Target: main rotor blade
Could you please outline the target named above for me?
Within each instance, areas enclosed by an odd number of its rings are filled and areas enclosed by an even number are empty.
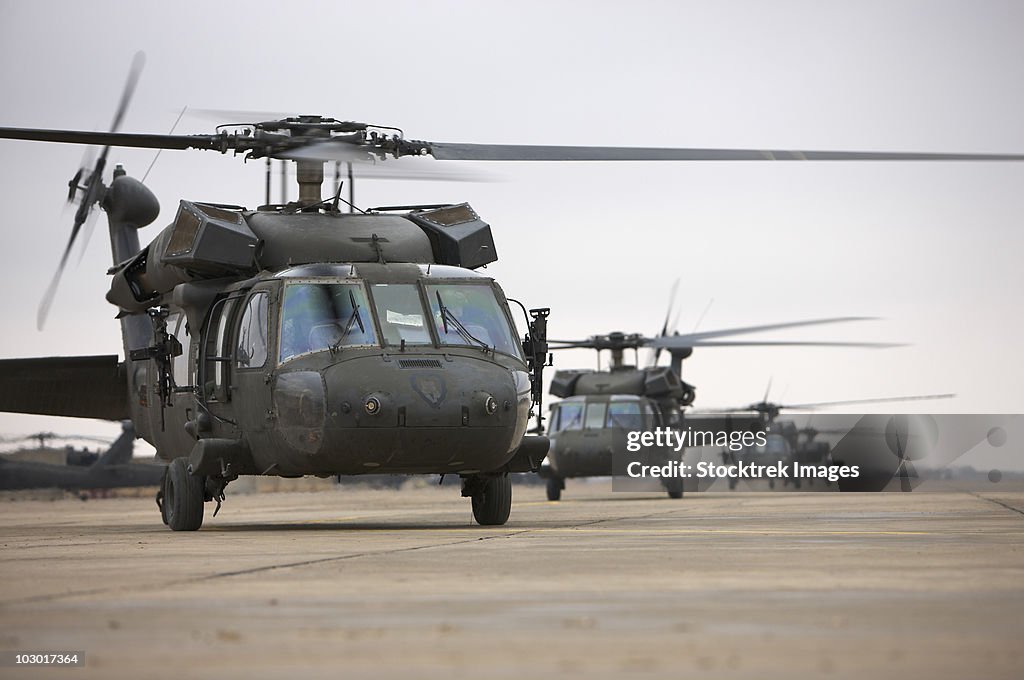
[[[667,349],[683,349],[697,347],[797,346],[816,347],[846,347],[879,349],[904,347],[909,345],[901,343],[831,341],[741,341],[692,339],[692,336],[670,336],[663,338],[628,338],[618,345],[610,341],[602,342],[601,338],[575,341],[547,340],[551,350],[558,350],[579,348],[596,349],[630,349],[642,347],[653,347]]]
[[[674,310],[677,293],[680,282],[678,277],[673,283],[670,290],[669,301],[664,322],[661,331],[659,332],[659,336],[665,336],[668,332],[672,314]]]
[[[274,154],[278,158],[289,160],[309,160],[327,162],[344,162],[353,164],[356,177],[387,179],[409,179],[413,180],[467,182],[490,181],[494,175],[455,170],[452,166],[442,166],[433,161],[419,162],[405,158],[380,160],[369,153],[365,147],[340,140],[318,142]]]
[[[835,161],[1024,161],[1024,154],[929,153],[909,152],[867,152],[688,148],[559,146],[454,143],[441,142],[428,142],[431,154],[440,160],[511,161],[791,161],[796,160]]]
[[[733,328],[670,336],[648,340],[646,344],[653,347],[679,347],[692,346],[700,340],[766,331],[815,325],[820,325],[858,321],[877,320],[877,317],[834,317],[801,321]]]
[[[674,310],[676,297],[681,278],[677,278],[673,283],[670,292],[669,301],[663,325],[657,337],[662,337],[668,334],[671,321],[671,317]],[[656,348],[653,352],[653,357],[651,362],[651,366],[656,366],[660,357],[661,352],[661,348]]]
[[[904,347],[909,345],[898,343],[864,342],[822,341],[738,341],[698,340],[684,345],[675,345],[661,344],[657,345],[667,348],[708,347],[733,347],[756,346],[796,346],[819,347],[848,347],[882,349],[889,348]],[[666,338],[670,341],[675,338]]]
[[[112,146],[178,150],[194,148],[219,150],[218,142],[220,135],[175,135],[107,132],[24,128],[0,127],[0,139],[9,139]]]
[[[880,398],[818,402],[799,404],[779,405],[778,408],[783,409],[814,409],[824,407],[853,405],[910,401],[929,400],[947,399],[956,397],[956,394],[947,394],[920,395]]]
[[[370,148],[350,140],[338,139],[317,141],[307,144],[275,153],[275,157],[288,160],[309,160],[327,162],[335,161],[364,163],[377,161],[377,158],[370,153]]]

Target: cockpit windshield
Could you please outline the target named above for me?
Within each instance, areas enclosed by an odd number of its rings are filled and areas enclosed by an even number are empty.
[[[400,346],[403,340],[407,344],[431,344],[432,341],[425,320],[424,310],[417,286],[413,284],[376,284],[371,287],[384,341],[387,345]]]
[[[521,358],[518,344],[507,317],[499,306],[493,287],[485,284],[441,284],[425,286],[428,301],[440,342],[445,345],[464,345],[485,347],[507,354]]]
[[[758,455],[771,456],[783,456],[789,454],[789,448],[788,444],[783,436],[776,434],[768,434],[764,445],[757,445],[753,448],[753,452]]]
[[[645,429],[645,421],[644,416],[641,411],[641,404],[636,401],[630,401],[616,402],[614,401],[609,403],[606,427],[610,428],[614,428],[632,431]]]
[[[404,345],[460,345],[500,352],[522,359],[521,349],[505,308],[499,302],[494,288],[489,284],[374,283],[368,286],[349,280],[304,280],[290,281],[285,285],[280,320],[280,363],[304,354],[326,350],[336,351],[347,346],[374,346],[397,347]]]
[[[375,345],[377,341],[372,318],[369,311],[365,290],[361,284],[349,283],[325,282],[321,283],[289,283],[285,288],[282,305],[280,355],[281,363],[301,354],[355,345]]]

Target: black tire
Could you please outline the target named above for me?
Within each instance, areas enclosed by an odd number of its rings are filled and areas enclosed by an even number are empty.
[[[683,498],[684,492],[684,480],[680,478],[672,478],[663,480],[663,483],[670,499],[679,499]]]
[[[490,477],[484,482],[482,491],[472,496],[472,507],[474,518],[478,524],[486,526],[504,525],[507,521],[510,514],[512,495],[511,479],[505,474],[500,476]]]
[[[161,481],[161,486],[158,495],[158,505],[160,509],[162,521],[166,525],[168,525],[168,507],[166,502],[169,473],[169,466],[165,468]]]
[[[552,477],[547,480],[546,489],[548,501],[560,501],[561,493],[564,487],[564,481],[561,479],[556,477]]]
[[[167,524],[173,531],[194,531],[199,529],[203,520],[205,493],[204,477],[188,473],[187,458],[181,457],[172,460],[168,467],[163,504]]]

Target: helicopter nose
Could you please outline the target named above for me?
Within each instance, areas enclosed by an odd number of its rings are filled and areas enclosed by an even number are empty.
[[[559,474],[569,477],[605,476],[618,473],[617,464],[621,462],[616,452],[626,452],[626,440],[624,432],[610,429],[590,429],[588,430],[572,430],[560,432],[557,436],[548,455],[551,462]]]
[[[524,433],[530,404],[528,378],[488,360],[473,357],[441,356],[381,357],[362,357],[340,362],[323,371],[326,394],[325,442],[319,454],[331,458],[331,467],[345,473],[366,473],[378,469],[396,472],[454,472],[495,470],[508,461]]]
[[[404,426],[409,427],[498,427],[515,424],[517,400],[516,380],[509,370],[490,362],[467,357],[397,359],[393,358],[367,357],[336,364],[323,371],[328,397],[328,423],[336,426],[366,428]]]

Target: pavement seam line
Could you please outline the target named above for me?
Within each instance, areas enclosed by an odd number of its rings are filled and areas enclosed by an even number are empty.
[[[974,492],[968,491],[967,493],[985,501],[996,504],[1004,508],[1021,515],[1024,515],[1024,511],[998,500],[986,497]]]

